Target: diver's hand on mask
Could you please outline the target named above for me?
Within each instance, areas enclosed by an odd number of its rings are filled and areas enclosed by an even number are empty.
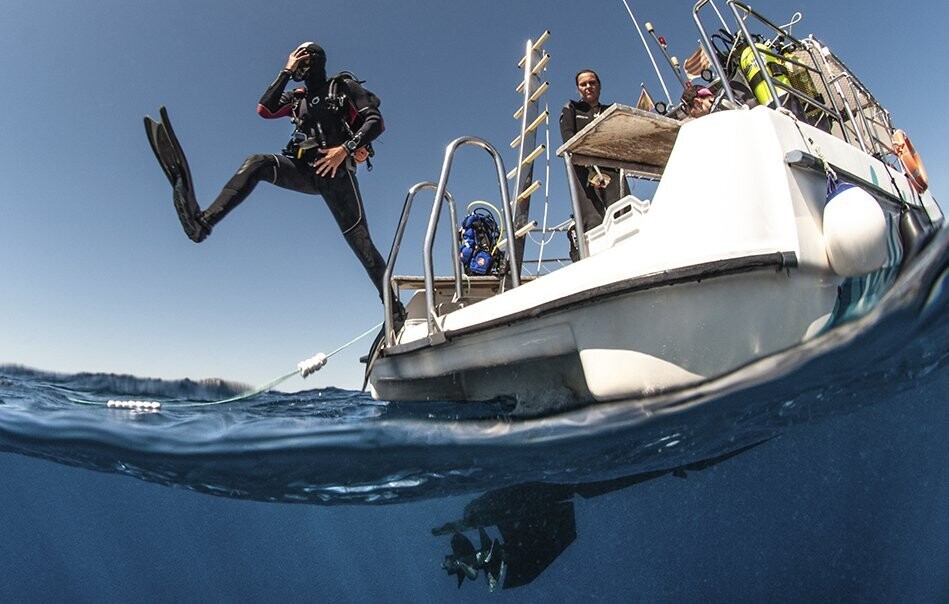
[[[299,48],[290,53],[285,69],[292,72],[298,68],[301,62],[307,59],[309,55],[307,53],[305,49]]]

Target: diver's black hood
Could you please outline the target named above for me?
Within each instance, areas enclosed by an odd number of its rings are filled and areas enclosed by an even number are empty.
[[[326,55],[324,49],[315,43],[308,43],[307,46],[310,56],[310,67],[305,80],[308,88],[314,88],[322,85],[326,80]]]
[[[309,68],[303,80],[308,88],[312,88],[320,86],[326,82],[326,55],[324,49],[314,42],[305,42],[299,46],[297,50],[304,49],[309,56]]]
[[[319,66],[313,65],[308,72],[305,81],[306,88],[313,90],[317,89],[327,82],[327,78],[325,68],[325,63]]]

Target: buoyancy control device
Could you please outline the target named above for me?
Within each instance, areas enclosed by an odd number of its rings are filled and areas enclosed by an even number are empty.
[[[500,232],[497,222],[490,212],[482,208],[478,208],[468,214],[462,222],[459,232],[460,243],[459,252],[459,259],[466,275],[499,275],[504,273],[506,269],[506,262],[503,251],[499,249],[498,244]]]
[[[286,156],[301,159],[309,157],[315,158],[313,150],[319,148],[326,148],[327,143],[319,122],[310,123],[307,116],[309,112],[306,88],[298,88],[293,91],[293,120],[297,127],[283,152]],[[326,96],[323,102],[338,116],[344,133],[350,140],[359,131],[365,120],[365,116],[360,112],[351,98],[346,94],[345,80],[351,80],[361,85],[364,81],[358,80],[354,74],[347,70],[330,77]],[[360,146],[351,153],[357,163],[367,162],[368,169],[372,170],[372,163],[367,161],[375,155],[372,144],[368,143]],[[377,95],[366,89],[369,104],[377,109],[381,103]]]

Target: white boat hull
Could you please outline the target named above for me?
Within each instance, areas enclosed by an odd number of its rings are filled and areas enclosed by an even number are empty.
[[[551,309],[543,314],[514,317],[500,325],[458,334],[448,333],[446,340],[413,351],[381,357],[374,366],[371,383],[374,395],[382,399],[487,400],[502,394],[522,400],[575,402],[641,396],[693,384],[726,372],[767,354],[795,345],[825,323],[836,302],[836,282],[819,283],[817,279],[771,266],[748,272],[638,290],[633,283],[627,293],[609,294]],[[796,308],[792,317],[786,309]]]
[[[882,181],[887,169],[881,162],[833,136],[770,109],[717,113],[682,126],[650,209],[622,225],[623,233],[608,236],[609,244],[590,257],[515,288],[478,300],[461,301],[435,318],[433,331],[427,322],[423,291],[409,304],[409,319],[394,344],[383,348],[368,370],[373,397],[390,400],[488,400],[507,395],[521,401],[542,401],[545,410],[584,402],[633,398],[684,387],[728,373],[752,361],[803,342],[827,327],[841,307],[856,303],[841,298],[840,286],[858,290],[856,298],[884,290],[896,277],[903,255],[898,233],[899,207],[881,202],[887,227],[881,238],[883,265],[868,275],[853,277],[836,273],[829,262],[822,227],[826,187],[825,174],[797,168],[788,158],[795,152],[817,154],[870,182],[880,181],[894,199],[911,197],[896,180]],[[926,197],[932,213],[942,218],[930,194]]]

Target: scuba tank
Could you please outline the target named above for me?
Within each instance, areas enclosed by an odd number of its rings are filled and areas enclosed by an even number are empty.
[[[763,105],[768,105],[772,100],[770,91],[758,64],[755,59],[753,50],[749,45],[744,48],[740,54],[739,63],[742,72],[749,84],[758,102]],[[761,54],[769,73],[773,79],[787,86],[791,86],[788,71],[783,61],[771,55],[768,47],[760,43],[755,43]],[[776,86],[779,98],[783,98],[787,93]]]

